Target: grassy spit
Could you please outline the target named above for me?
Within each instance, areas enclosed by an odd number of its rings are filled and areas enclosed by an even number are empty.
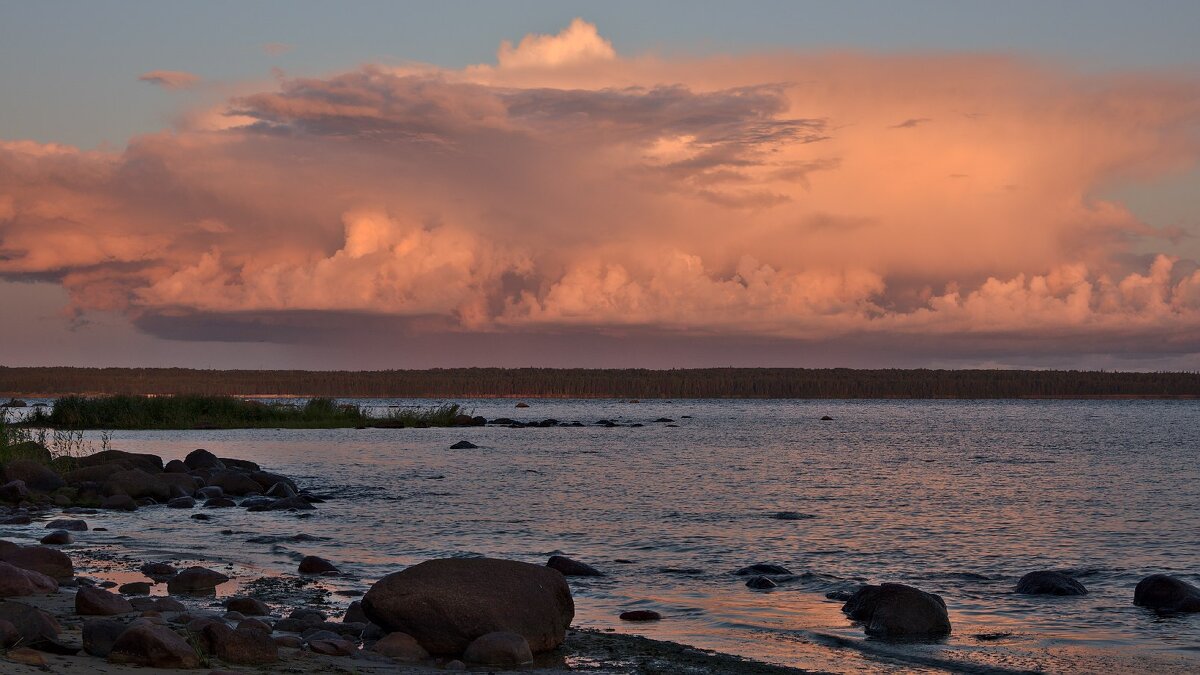
[[[391,411],[385,418],[371,416],[355,404],[341,404],[330,398],[313,398],[301,405],[286,403],[271,403],[228,396],[195,395],[149,396],[114,395],[93,397],[69,396],[58,398],[51,409],[39,408],[18,422],[6,422],[4,427],[16,432],[30,429],[75,430],[225,429],[252,428],[284,428],[437,427],[452,426],[464,416],[459,405],[447,404],[424,409],[402,409]]]

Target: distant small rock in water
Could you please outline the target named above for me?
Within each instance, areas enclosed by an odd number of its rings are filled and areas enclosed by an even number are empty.
[[[581,562],[573,560],[567,557],[559,555],[555,555],[550,557],[545,566],[557,570],[565,576],[605,576],[602,572],[591,566]]]
[[[1013,637],[1016,635],[1011,632],[993,632],[991,633],[980,633],[972,636],[976,641],[985,642],[989,642],[1001,640]]]
[[[1020,594],[1035,595],[1074,596],[1085,595],[1089,592],[1079,581],[1061,572],[1041,570],[1028,573],[1019,580],[1013,592]]]
[[[734,574],[738,576],[765,575],[790,575],[794,574],[790,570],[783,566],[769,563],[758,563],[738,569]]]
[[[827,416],[822,416],[819,421],[833,421],[834,418],[830,416],[826,415]]]
[[[451,446],[450,445],[450,449],[476,449],[480,447],[468,441],[464,440],[461,440]]]
[[[526,408],[531,407],[526,403],[522,402],[518,402],[515,406],[515,408]]]
[[[672,423],[675,421],[671,418],[661,417],[657,419],[654,421],[657,423]]]
[[[1173,576],[1162,574],[1154,574],[1142,579],[1135,588],[1134,604],[1163,612],[1174,612],[1191,613],[1200,612],[1200,588]]]
[[[638,622],[653,621],[657,621],[663,618],[661,614],[652,610],[634,610],[624,612],[619,615],[619,619],[625,621]]]
[[[755,576],[746,581],[745,585],[749,588],[757,590],[765,590],[778,587],[777,583],[771,579],[765,576]]]
[[[815,515],[808,514],[792,511],[783,511],[775,513],[770,516],[772,519],[793,521],[798,520],[803,520],[812,519],[816,517]]]

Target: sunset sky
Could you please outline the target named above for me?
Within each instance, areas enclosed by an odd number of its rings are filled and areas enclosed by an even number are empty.
[[[0,364],[306,368],[314,369],[455,366],[879,366],[1200,369],[1200,2],[884,2],[866,2],[168,3],[0,2]]]

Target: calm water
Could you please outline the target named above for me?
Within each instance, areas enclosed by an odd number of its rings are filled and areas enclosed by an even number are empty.
[[[159,509],[102,517],[125,544],[148,551],[236,562],[267,571],[292,571],[301,554],[321,554],[358,577],[337,582],[360,590],[377,577],[427,558],[477,554],[538,562],[557,551],[604,569],[604,579],[573,580],[578,624],[638,633],[779,663],[842,671],[978,666],[1063,672],[1200,669],[1200,615],[1162,618],[1132,605],[1132,588],[1143,575],[1167,571],[1200,582],[1200,405],[1194,402],[752,401],[530,401],[530,409],[514,409],[512,400],[468,401],[467,407],[488,418],[642,421],[644,428],[586,428],[117,432],[111,447],[175,458],[202,446],[220,455],[252,459],[333,497],[310,517],[223,510],[207,525]],[[861,582],[900,581],[943,595],[951,612],[953,637],[933,645],[895,645],[866,639],[823,594]],[[1010,593],[1016,579],[1029,570],[1071,569],[1092,592],[1084,598],[1029,598]],[[769,592],[751,591],[732,570],[763,560],[783,564],[801,577]],[[266,535],[310,534],[323,541],[247,544],[248,534],[220,537],[222,527]],[[668,618],[654,625],[621,625],[615,615],[629,608],[654,608]],[[803,520],[774,520],[780,510],[813,516]],[[474,450],[448,450],[460,438],[483,446]],[[674,418],[678,428],[652,422],[658,417]],[[373,405],[432,403],[384,400]]]

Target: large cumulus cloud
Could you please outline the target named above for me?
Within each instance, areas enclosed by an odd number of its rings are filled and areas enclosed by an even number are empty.
[[[1124,350],[1134,343],[1183,354],[1200,351],[1200,272],[1177,252],[1179,231],[1159,232],[1101,194],[1117,185],[1151,180],[1192,167],[1197,159],[1200,89],[1196,81],[1169,75],[1084,75],[1002,57],[969,55],[777,54],[683,59],[618,56],[592,26],[578,20],[557,36],[532,36],[500,48],[497,64],[451,70],[418,65],[395,68],[373,66],[320,78],[295,78],[190,115],[174,129],[136,137],[120,152],[84,152],[68,147],[11,141],[0,144],[0,276],[56,281],[69,291],[73,311],[116,310],[168,336],[172,321],[185,322],[193,339],[203,337],[203,317],[261,317],[269,340],[270,316],[371,314],[447,332],[623,331],[815,341],[876,338],[967,345],[984,340],[996,350],[1058,351],[1086,336],[1090,351]]]

